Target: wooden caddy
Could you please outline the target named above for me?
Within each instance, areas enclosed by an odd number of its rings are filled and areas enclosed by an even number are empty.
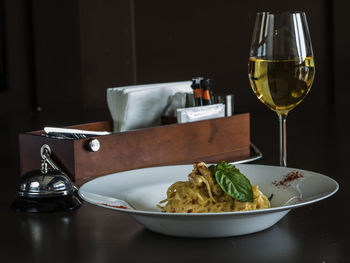
[[[70,176],[73,181],[80,185],[94,178],[116,172],[153,166],[180,164],[190,164],[197,161],[204,161],[208,163],[215,163],[223,160],[232,162],[250,157],[250,125],[249,112],[228,117],[182,124],[172,124],[94,137],[99,140],[101,147],[97,152],[90,152],[85,145],[93,138],[81,139],[62,139],[43,136],[44,130],[21,133],[19,137],[21,175],[31,170],[37,170],[40,166],[40,148],[45,144],[49,145],[52,151],[51,156],[60,168]],[[97,131],[112,131],[111,122],[105,121],[71,126],[66,128],[72,128]]]

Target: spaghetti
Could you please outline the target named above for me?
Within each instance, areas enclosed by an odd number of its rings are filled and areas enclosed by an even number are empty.
[[[252,186],[254,198],[254,202],[242,202],[234,199],[223,191],[204,162],[196,163],[195,162],[193,171],[188,176],[188,181],[182,181],[176,182],[169,187],[167,191],[167,198],[163,200],[157,205],[163,212],[176,213],[193,213],[216,212],[243,211],[268,208],[270,207],[270,203],[267,197],[259,190],[258,186]],[[166,202],[165,206],[159,205]]]

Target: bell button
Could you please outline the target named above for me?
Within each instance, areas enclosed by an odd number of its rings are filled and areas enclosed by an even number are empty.
[[[90,139],[87,143],[87,148],[89,151],[96,152],[100,149],[100,143],[98,139]]]

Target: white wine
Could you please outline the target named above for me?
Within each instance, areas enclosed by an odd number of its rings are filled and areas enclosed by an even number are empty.
[[[253,58],[249,59],[248,69],[250,84],[259,100],[260,100],[270,108],[280,114],[286,114],[303,100],[309,91],[314,78],[315,70],[313,57],[307,57],[303,60],[299,58],[287,60],[268,60]]]

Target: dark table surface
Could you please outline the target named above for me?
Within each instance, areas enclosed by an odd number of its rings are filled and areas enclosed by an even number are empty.
[[[334,196],[314,204],[293,210],[273,227],[258,233],[230,238],[202,239],[182,238],[165,236],[148,231],[127,215],[85,203],[77,211],[41,214],[27,214],[14,212],[9,208],[16,196],[15,192],[19,179],[18,132],[38,129],[44,126],[76,124],[104,119],[105,112],[88,111],[72,113],[64,112],[0,113],[2,149],[0,155],[1,160],[0,221],[0,262],[224,262],[350,262],[350,235],[349,196],[346,191],[350,182],[348,149],[350,129],[349,111],[348,107],[317,107],[308,109],[301,105],[288,115],[288,166],[318,172],[331,177],[339,183],[340,189]],[[251,111],[251,138],[265,156],[254,163],[278,165],[278,120],[274,113],[264,107]]]

